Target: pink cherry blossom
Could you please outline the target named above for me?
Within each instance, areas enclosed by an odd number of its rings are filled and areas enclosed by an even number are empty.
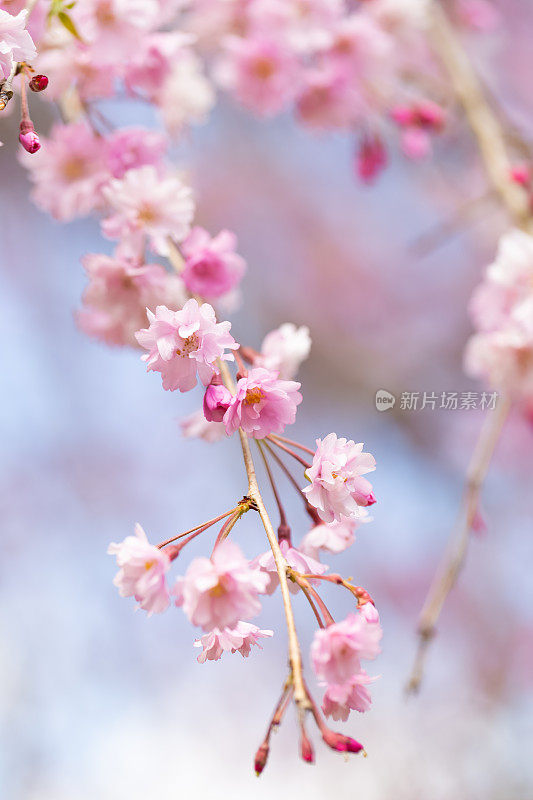
[[[15,16],[0,8],[0,77],[9,78],[13,67],[16,62],[32,62],[36,56],[36,49],[32,39],[26,28],[28,10],[22,10]]]
[[[114,583],[122,597],[134,596],[139,603],[141,608],[147,611],[149,615],[163,612],[169,606],[169,592],[166,584],[165,575],[170,565],[170,560],[167,554],[161,549],[149,543],[142,527],[138,523],[135,527],[135,536],[128,536],[122,543],[111,543],[107,552],[112,555],[116,555],[119,571],[114,579]]]
[[[204,73],[201,60],[192,52],[186,50],[172,63],[172,68],[165,81],[161,84],[157,95],[154,99],[159,109],[164,125],[171,135],[178,136],[187,126],[201,124],[205,122],[215,102],[215,94],[211,83]]]
[[[252,38],[228,38],[226,53],[217,70],[218,81],[225,89],[232,91],[241,103],[256,113],[266,115],[278,113],[288,106],[296,95],[300,81],[301,69],[297,58],[290,48],[277,39],[259,36]]]
[[[225,427],[223,423],[215,422],[210,422],[205,419],[203,410],[199,410],[180,420],[180,426],[182,434],[185,438],[198,438],[210,443],[218,441],[226,437]]]
[[[188,233],[195,209],[191,191],[177,176],[171,175],[162,176],[153,165],[147,165],[127,171],[123,178],[111,180],[104,190],[103,194],[113,214],[103,221],[102,230],[107,237],[114,239],[137,234],[147,234],[155,251],[163,255],[168,252],[168,237],[181,241]]]
[[[122,178],[128,170],[148,165],[156,167],[160,166],[168,145],[168,140],[164,134],[141,127],[126,127],[118,129],[106,138],[107,150],[107,159],[110,173],[115,178]]]
[[[259,570],[252,567],[236,544],[226,539],[216,547],[210,559],[205,557],[193,559],[184,577],[178,579],[174,592],[176,596],[176,605],[181,606],[191,622],[207,631],[218,629],[235,627],[239,621],[257,615],[262,608],[257,595],[264,593],[269,578]]]
[[[228,435],[233,434],[240,426],[251,437],[260,439],[272,433],[282,433],[286,426],[294,422],[297,406],[302,400],[302,396],[298,390],[300,386],[298,382],[278,380],[277,373],[258,367],[250,370],[247,376],[240,379],[237,383],[236,391],[224,416],[224,421]]]
[[[376,679],[369,677],[365,671],[361,671],[352,676],[348,681],[342,684],[329,684],[324,694],[322,708],[325,716],[338,720],[346,721],[351,710],[362,712],[369,710],[371,703],[371,696],[366,686]]]
[[[222,422],[225,413],[231,401],[232,396],[230,391],[222,384],[210,384],[207,388],[204,396],[203,409],[205,418],[210,422]]]
[[[379,642],[382,636],[382,631],[378,615],[374,616],[365,610],[350,614],[341,622],[332,624],[325,628],[316,631],[311,648],[311,656],[313,667],[318,678],[328,684],[344,684],[352,679],[361,670],[360,659],[374,659],[380,652]]]
[[[325,550],[332,553],[340,553],[349,547],[355,540],[355,531],[360,522],[365,522],[370,520],[362,516],[359,520],[345,520],[341,522],[322,523],[314,527],[306,534],[301,543],[300,548],[303,552],[317,559],[320,550]],[[367,515],[366,509],[361,509],[361,514]]]
[[[503,236],[499,243],[496,259],[488,268],[485,279],[475,292],[470,304],[470,312],[478,331],[468,342],[465,354],[465,369],[471,376],[484,378],[492,387],[508,391],[525,399],[533,395],[533,236],[518,230],[513,230]]]
[[[239,621],[234,628],[216,628],[194,641],[194,646],[203,648],[197,659],[199,663],[203,663],[207,660],[219,660],[225,650],[233,653],[240,652],[243,657],[249,657],[253,645],[257,646],[261,649],[259,638],[268,638],[273,636],[273,630],[262,630],[250,623]]]
[[[185,257],[185,268],[183,272],[184,283],[191,293],[197,294],[207,299],[215,299],[234,289],[239,283],[246,269],[245,260],[235,252],[237,240],[235,234],[227,230],[223,230],[215,237],[211,238],[207,231],[200,227],[195,227],[184,241],[182,245],[182,251]]]
[[[278,328],[268,333],[262,342],[260,354],[254,359],[254,364],[272,371],[278,371],[280,378],[288,380],[295,377],[301,364],[307,359],[311,346],[311,341],[309,330],[306,326],[297,327],[292,323],[284,323]]]
[[[77,313],[77,320],[80,327],[86,334],[101,340],[111,345],[137,345],[135,333],[147,323],[147,308],[155,309],[158,304],[163,303],[172,308],[181,308],[186,298],[183,285],[178,275],[168,274],[162,266],[154,264],[142,264],[124,256],[118,252],[112,257],[101,254],[88,254],[82,262],[90,281],[82,296],[83,308]]]
[[[170,74],[174,64],[180,60],[185,47],[189,45],[193,39],[190,35],[181,31],[159,31],[143,36],[140,40],[137,47],[131,51],[125,76],[125,84],[129,90],[141,93],[151,100],[157,100],[159,92]]]
[[[76,217],[86,215],[100,206],[102,202],[102,188],[110,177],[106,161],[105,142],[101,137],[97,137],[84,122],[54,126],[48,139],[43,138],[41,151],[30,158],[26,157],[23,163],[28,169],[34,185],[32,196],[36,204],[60,221],[69,221]]]
[[[369,505],[375,502],[371,484],[362,475],[375,470],[375,459],[371,454],[363,452],[363,444],[340,438],[334,433],[330,433],[325,439],[316,441],[317,447],[311,467],[305,472],[311,484],[303,489],[310,504],[317,509],[320,516],[327,523],[349,519],[356,519],[361,516],[359,507]]]
[[[309,574],[322,575],[327,571],[328,567],[308,555],[301,550],[291,546],[286,539],[280,542],[280,547],[284,557],[288,565],[297,571],[304,574]],[[251,564],[259,569],[268,576],[268,585],[265,592],[270,595],[274,592],[279,583],[278,575],[274,557],[270,549],[253,560]],[[288,588],[294,593],[298,593],[299,589],[298,585],[291,581]]]
[[[217,359],[233,360],[233,354],[225,354],[225,349],[235,350],[239,347],[230,333],[231,323],[226,321],[217,323],[213,307],[206,303],[200,304],[192,297],[185,304],[181,310],[173,311],[162,305],[157,306],[155,312],[147,311],[149,327],[137,332],[136,337],[140,345],[149,352],[141,357],[147,364],[147,371],[160,371],[164,389],[172,391],[177,389],[182,392],[189,391],[197,385],[197,376],[204,385],[208,385],[214,374],[219,372],[216,363]]]

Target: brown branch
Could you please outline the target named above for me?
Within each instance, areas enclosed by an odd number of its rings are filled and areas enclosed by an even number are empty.
[[[465,560],[471,530],[478,508],[481,489],[510,407],[509,399],[501,397],[495,407],[486,418],[468,469],[462,504],[455,529],[451,536],[447,551],[434,578],[421,611],[418,624],[418,646],[414,664],[406,689],[410,693],[416,693],[420,686],[429,644],[436,631],[436,625],[446,600],[456,582]]]

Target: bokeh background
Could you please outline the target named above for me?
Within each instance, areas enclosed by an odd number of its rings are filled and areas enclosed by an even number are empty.
[[[471,141],[460,122],[438,146],[435,161],[413,166],[392,153],[392,164],[376,188],[359,187],[351,171],[351,143],[341,136],[312,137],[286,119],[263,124],[222,103],[211,121],[176,152],[197,191],[199,222],[210,229],[233,228],[249,265],[244,304],[233,320],[237,339],[257,346],[267,331],[286,320],[310,326],[314,344],[311,357],[300,372],[305,392],[294,435],[307,442],[332,430],[364,443],[376,457],[374,522],[362,528],[351,551],[325,561],[367,587],[377,601],[384,628],[383,653],[374,665],[373,711],[352,717],[344,730],[364,742],[369,757],[344,760],[316,741],[317,764],[311,767],[298,760],[296,727],[292,711],[273,742],[269,764],[258,781],[251,764],[286,672],[286,641],[279,596],[267,599],[259,623],[277,634],[247,660],[228,654],[219,662],[197,665],[193,631],[179,609],[149,619],[113,589],[114,562],[106,553],[107,543],[125,538],[138,520],[156,542],[223,510],[246,489],[236,441],[209,444],[181,439],[177,420],[198,406],[201,395],[179,397],[162,391],[157,375],[146,375],[137,353],[100,347],[77,331],[72,317],[85,281],[78,261],[84,252],[105,250],[96,221],[58,226],[31,206],[25,175],[16,158],[13,118],[3,126],[0,273],[2,363],[0,498],[1,551],[0,570],[0,796],[9,800],[170,800],[176,797],[337,797],[375,800],[524,800],[533,797],[532,736],[533,622],[531,584],[532,422],[511,417],[484,491],[483,512],[488,528],[473,539],[466,568],[444,611],[420,696],[406,700],[403,690],[414,653],[416,616],[454,520],[466,467],[483,415],[475,411],[376,411],[375,391],[481,391],[461,373],[462,350],[470,329],[465,305],[506,224],[489,200]],[[494,71],[485,80],[526,134],[533,118],[529,75],[532,10],[528,3],[509,2],[509,35],[484,37]],[[246,518],[235,531],[236,539],[250,556],[267,549],[258,521]],[[314,620],[299,596],[294,603],[306,661]],[[120,120],[152,122],[138,106],[107,109]],[[307,529],[297,497],[289,504],[295,539]],[[347,613],[348,599],[331,591],[327,596],[337,614]],[[197,540],[177,567],[181,570],[203,546]],[[50,123],[50,109],[42,111],[41,127]]]

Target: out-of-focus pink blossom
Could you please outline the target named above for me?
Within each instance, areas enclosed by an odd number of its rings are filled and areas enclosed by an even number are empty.
[[[230,334],[231,323],[227,321],[217,323],[213,307],[206,303],[200,304],[193,298],[186,302],[181,310],[173,311],[163,305],[157,306],[155,313],[148,311],[149,328],[138,331],[136,338],[140,345],[149,352],[141,357],[147,364],[147,370],[161,372],[163,387],[167,390],[189,391],[197,385],[197,376],[206,387],[214,374],[219,372],[216,363],[217,359],[233,360],[233,355],[224,351],[237,349],[238,345]]]
[[[32,62],[36,56],[36,49],[30,34],[26,29],[28,10],[21,10],[18,14],[13,15],[0,8],[0,77],[9,78],[13,67],[16,62]]]
[[[166,79],[161,85],[159,91],[154,99],[160,111],[165,126],[171,135],[176,136],[182,132],[187,126],[201,124],[205,122],[215,102],[215,94],[211,83],[204,73],[201,60],[193,53],[187,50],[177,59],[173,63],[172,68]]]
[[[191,293],[197,294],[207,299],[215,299],[234,289],[239,283],[246,269],[245,260],[235,252],[237,242],[235,234],[227,230],[223,230],[216,236],[212,238],[207,231],[200,227],[194,227],[182,245],[182,251],[185,257],[185,268],[182,275],[185,284]]]
[[[375,502],[371,484],[362,476],[375,469],[375,459],[371,454],[363,452],[363,444],[340,438],[334,433],[330,433],[325,439],[316,441],[317,449],[311,466],[306,472],[311,484],[304,488],[308,500],[318,511],[321,518],[327,523],[349,519],[356,519],[360,517],[360,506],[366,506]]]
[[[431,153],[431,140],[427,132],[421,128],[412,126],[403,130],[400,138],[402,150],[407,157],[415,161],[426,158]]]
[[[220,84],[227,90],[232,92],[241,103],[256,113],[266,115],[278,113],[287,107],[296,96],[301,80],[301,66],[293,51],[277,39],[258,36],[254,38],[243,38],[233,37],[228,40],[225,54],[217,69],[217,77]]]
[[[161,166],[162,160],[168,146],[168,141],[164,134],[141,127],[123,127],[106,137],[108,166],[111,174],[114,178],[122,178],[127,171],[147,165],[151,165],[155,167]]]
[[[366,614],[359,611],[348,615],[346,619],[341,622],[332,624],[325,628],[316,631],[311,648],[311,657],[314,670],[318,678],[328,684],[345,684],[361,671],[361,659],[374,659],[380,652],[379,643],[382,637],[382,630],[378,619],[369,618]]]
[[[127,171],[122,179],[112,179],[102,192],[110,208],[114,213],[103,221],[102,228],[105,235],[112,239],[142,234],[149,237],[154,248],[159,254],[166,254],[168,250],[168,237],[181,241],[187,236],[194,213],[194,204],[191,190],[175,175],[163,175],[151,164]]]
[[[254,364],[269,370],[278,372],[280,378],[289,380],[295,377],[301,364],[306,360],[310,353],[311,341],[309,330],[306,326],[298,327],[292,323],[284,323],[278,328],[268,333],[263,340],[260,353],[254,360]]]
[[[149,615],[163,612],[169,606],[169,593],[166,583],[165,574],[170,565],[170,560],[167,554],[161,549],[149,543],[142,527],[138,523],[135,527],[135,535],[126,537],[123,542],[110,544],[107,552],[112,555],[116,555],[119,571],[115,577],[114,583],[122,597],[134,596],[139,603],[141,608],[147,611]]]
[[[367,516],[368,512],[364,508],[360,508],[360,516],[358,520],[347,520],[340,522],[323,523],[314,527],[306,534],[301,543],[300,548],[302,551],[314,558],[318,558],[319,550],[325,550],[332,553],[339,553],[343,551],[353,544],[355,540],[355,532],[360,522],[368,522],[371,518]]]
[[[288,565],[297,571],[304,574],[309,574],[322,575],[327,571],[328,567],[299,549],[290,546],[287,540],[282,540],[279,545]],[[270,549],[263,554],[257,557],[252,561],[252,565],[267,574],[269,582],[265,591],[269,595],[273,593],[279,584],[279,579],[275,562],[274,557]],[[289,584],[289,588],[293,593],[297,593],[299,589],[298,585],[291,581]]]
[[[521,230],[514,230],[501,237],[496,259],[489,267],[485,279],[475,292],[470,303],[471,314],[478,331],[469,341],[465,353],[465,369],[471,376],[484,378],[493,388],[509,391],[526,401],[533,396],[533,237]]]
[[[259,367],[250,370],[247,376],[240,379],[237,383],[236,391],[224,416],[224,421],[228,435],[233,434],[240,426],[251,437],[261,439],[272,433],[282,433],[286,426],[294,422],[297,406],[302,400],[302,396],[298,390],[300,386],[298,382],[279,380],[278,373]]]
[[[207,631],[218,629],[235,627],[240,620],[247,619],[258,614],[261,608],[258,595],[264,592],[268,583],[268,577],[257,569],[253,568],[235,543],[225,540],[216,547],[210,559],[202,557],[193,560],[184,577],[179,578],[173,591],[176,596],[176,605],[181,606],[191,622]]]
[[[162,266],[154,264],[141,264],[123,256],[118,252],[112,257],[101,254],[90,254],[85,256],[82,263],[89,278],[89,283],[82,296],[83,308],[77,313],[77,320],[80,327],[85,333],[112,345],[137,345],[135,333],[148,323],[146,312],[147,308],[154,309],[162,303],[171,308],[179,309],[187,299],[182,282],[177,275],[167,273]]]
[[[96,136],[87,125],[82,122],[64,125],[57,125],[52,129],[50,137],[43,139],[41,151],[23,163],[28,169],[34,185],[32,196],[36,204],[60,221],[69,221],[76,217],[87,215],[102,204],[102,188],[110,177],[106,161],[105,140]]]
[[[210,443],[218,441],[226,437],[225,427],[223,423],[213,422],[206,420],[203,410],[199,410],[180,420],[180,426],[182,434],[185,438],[198,438]]]
[[[207,660],[219,660],[225,651],[233,653],[240,652],[243,657],[249,657],[253,645],[257,646],[262,649],[259,639],[273,637],[273,630],[262,630],[250,623],[239,621],[234,628],[216,628],[194,641],[194,647],[201,647],[202,651],[197,659],[199,663],[203,663]]]

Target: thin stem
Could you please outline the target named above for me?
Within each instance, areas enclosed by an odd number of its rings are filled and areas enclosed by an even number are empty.
[[[501,398],[494,408],[487,416],[468,469],[462,504],[455,530],[450,539],[448,549],[434,578],[421,611],[418,624],[418,647],[413,668],[406,689],[410,694],[418,691],[423,675],[424,666],[430,641],[434,637],[437,623],[446,600],[457,580],[465,559],[471,530],[478,508],[481,489],[502,429],[509,412],[510,402],[508,398]]]
[[[239,506],[237,506],[229,511],[222,514],[217,517],[190,529],[157,545],[158,548],[162,548],[169,544],[194,532],[199,532],[207,529],[221,520],[235,512]]]
[[[213,548],[213,553],[217,546],[228,537],[229,534],[237,522],[248,509],[249,507],[242,507],[237,509],[232,516],[227,519],[224,523],[218,535]]]
[[[300,573],[300,577],[312,580],[321,580],[333,583],[336,585],[342,586],[348,590],[357,600],[359,606],[369,602],[375,604],[367,591],[362,587],[353,585],[350,581],[343,578],[340,574],[332,573],[327,575],[311,574],[304,574]]]
[[[248,479],[248,497],[255,502],[273,554],[279,579],[287,626],[289,657],[294,688],[294,699],[297,706],[302,712],[310,707],[307,693],[304,687],[301,654],[290,597],[287,574],[287,564],[281,550],[259,488],[249,442],[245,432],[239,427],[239,434],[244,464]],[[227,364],[219,359],[218,364],[223,381],[227,388],[234,394],[235,385]]]
[[[286,465],[266,440],[263,440],[263,444],[268,450],[271,455],[276,461],[291,483],[302,500],[305,506],[307,512],[315,524],[320,524],[321,521],[317,511],[310,505],[304,492]]]
[[[313,456],[315,455],[315,451],[302,444],[298,442],[277,434],[271,434],[269,438],[283,442],[294,447],[296,447],[304,451]]]
[[[280,517],[280,525],[287,526],[287,520],[284,508],[279,495],[276,484],[261,442],[256,439],[256,443],[263,460],[264,465],[269,479],[274,496],[277,504]]]
[[[464,110],[471,129],[476,139],[488,178],[513,221],[520,228],[531,231],[531,214],[527,194],[511,179],[509,158],[507,154],[504,132],[485,97],[479,80],[465,51],[457,37],[445,11],[439,2],[435,0],[431,6],[430,18],[431,22],[430,33],[434,46],[449,77],[456,95]]]
[[[316,590],[310,584],[306,577],[289,567],[288,573],[290,578],[296,582],[299,587],[304,590],[306,595],[312,596],[314,600],[319,607],[323,615],[325,621],[327,625],[334,624],[335,621],[326,605]]]
[[[295,459],[307,469],[311,467],[310,463],[306,461],[300,456],[280,441],[278,441],[270,436],[265,437],[275,445],[286,452],[288,454]]]

